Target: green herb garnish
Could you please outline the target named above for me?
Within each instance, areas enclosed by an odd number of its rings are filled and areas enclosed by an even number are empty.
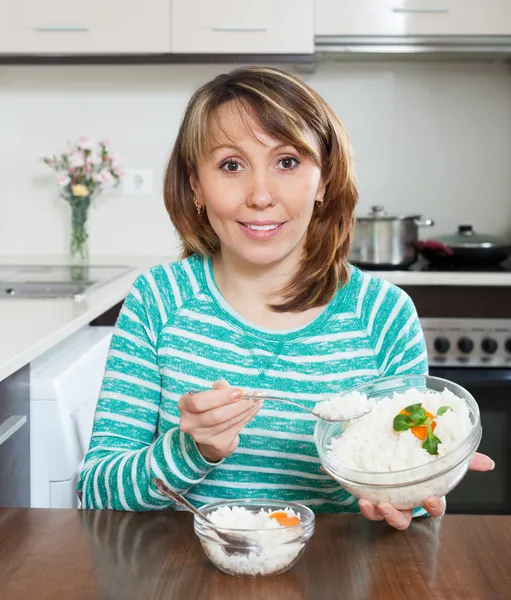
[[[400,432],[411,429],[413,434],[419,439],[423,440],[422,448],[432,455],[438,455],[438,445],[442,442],[438,437],[434,435],[434,429],[436,426],[433,415],[427,412],[421,404],[415,404],[407,407],[400,412],[393,420],[393,431]],[[448,410],[453,410],[448,406],[442,406],[438,411],[437,417],[443,414]]]

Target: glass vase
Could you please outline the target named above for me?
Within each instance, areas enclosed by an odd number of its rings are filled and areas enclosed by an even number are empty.
[[[87,222],[90,199],[89,197],[73,197],[67,199],[71,208],[71,229],[70,250],[72,269],[72,280],[77,281],[86,279],[87,265],[89,256]]]

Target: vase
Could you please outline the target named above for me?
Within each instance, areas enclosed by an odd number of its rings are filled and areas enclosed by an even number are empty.
[[[87,262],[89,254],[88,247],[88,241],[87,222],[88,212],[90,205],[90,197],[73,197],[68,198],[71,209],[71,231],[70,250],[71,258],[73,263],[82,263]]]
[[[72,196],[67,199],[71,208],[71,235],[70,244],[71,266],[71,277],[73,281],[85,281],[88,277],[88,260],[89,256],[87,224],[88,212],[91,201],[90,197],[78,197]]]

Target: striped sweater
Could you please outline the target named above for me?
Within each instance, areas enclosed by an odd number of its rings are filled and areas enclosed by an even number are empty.
[[[349,282],[339,290],[324,311],[307,326],[286,332],[253,327],[226,303],[215,283],[210,259],[195,256],[187,259],[154,267],[136,279],[119,315],[110,348],[89,447],[77,485],[84,508],[105,508],[136,511],[171,509],[172,503],[158,493],[151,482],[158,476],[172,488],[184,494],[195,506],[221,499],[260,497],[302,502],[317,512],[359,512],[355,499],[322,472],[314,441],[315,417],[296,408],[266,401],[256,417],[240,432],[240,445],[230,457],[212,465],[203,458],[191,436],[180,431],[178,399],[190,389],[208,389],[219,377],[246,390],[262,390],[300,402],[310,409],[324,394],[338,393],[383,375],[427,373],[427,358],[424,340],[416,310],[410,298],[399,288],[352,267]]]

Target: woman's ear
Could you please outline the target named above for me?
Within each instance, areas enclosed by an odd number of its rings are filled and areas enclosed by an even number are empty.
[[[188,166],[189,178],[189,183],[194,195],[196,195],[198,190],[199,185],[197,176],[196,176],[194,168],[190,165]]]
[[[321,181],[315,196],[315,202],[320,203],[324,202],[325,191],[326,193],[326,187],[324,184],[322,180]]]

